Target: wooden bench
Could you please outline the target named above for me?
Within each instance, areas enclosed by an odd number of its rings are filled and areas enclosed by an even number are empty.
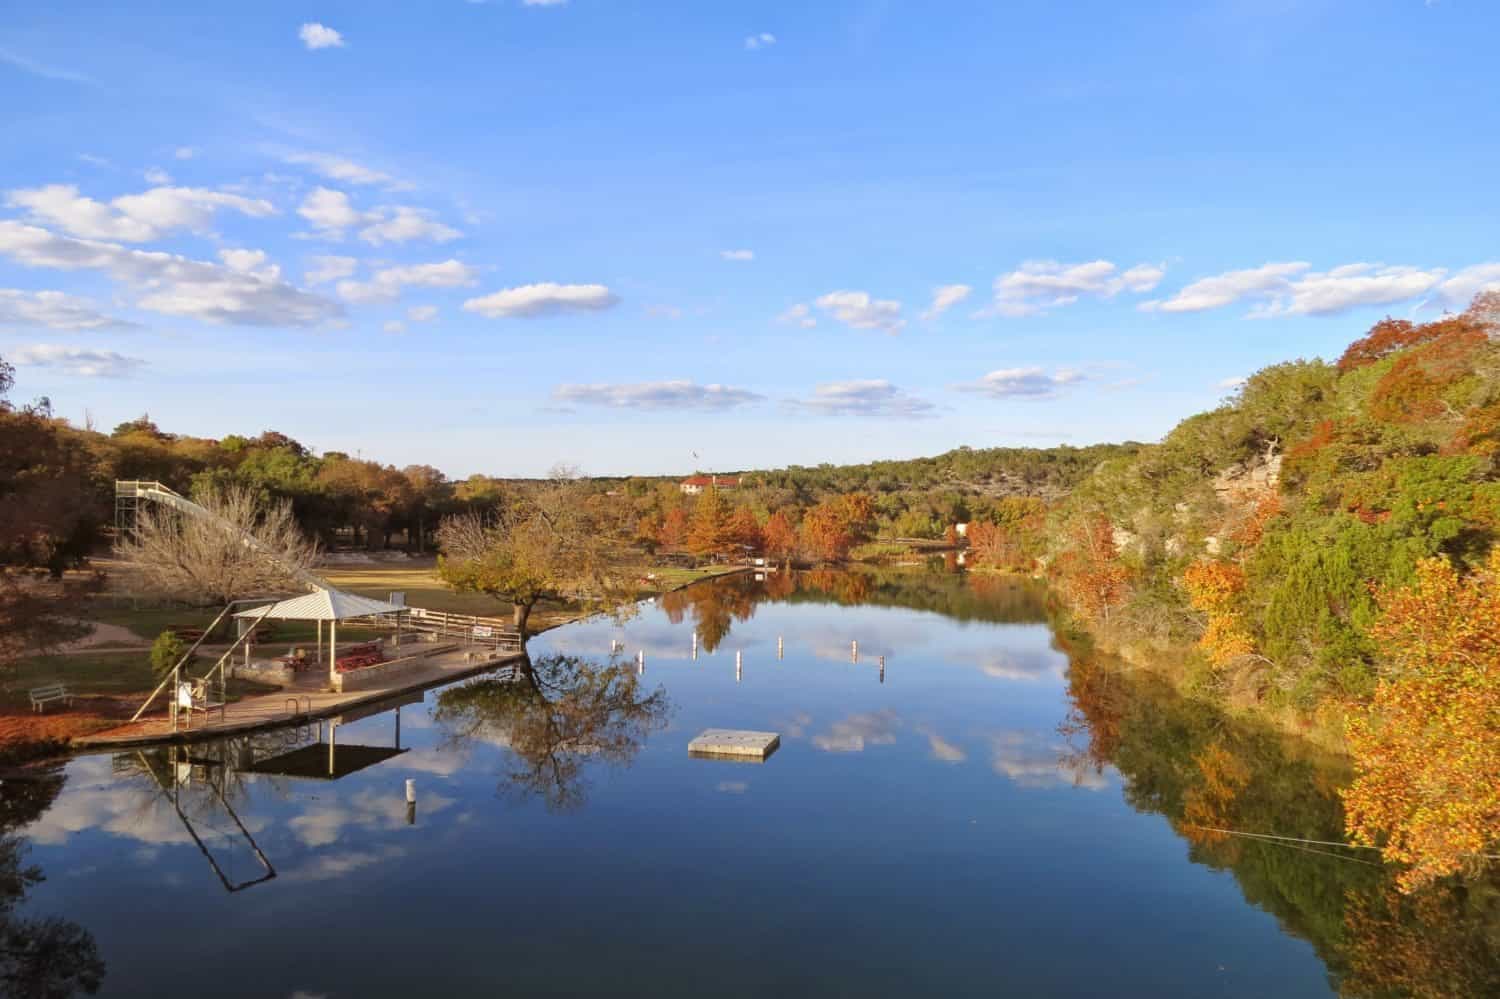
[[[63,701],[66,705],[71,706],[71,695],[62,682],[31,689],[28,693],[34,712],[41,712],[46,704],[55,701]]]

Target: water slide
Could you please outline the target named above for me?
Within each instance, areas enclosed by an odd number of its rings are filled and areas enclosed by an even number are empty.
[[[246,547],[264,554],[275,561],[277,556],[254,536],[160,483],[153,481],[116,481],[116,529],[122,527],[122,514],[128,512],[132,517],[142,502],[152,502],[168,506],[185,514],[217,525],[227,532],[238,537]],[[287,567],[290,575],[313,590],[335,590],[334,586],[323,578],[300,568]]]

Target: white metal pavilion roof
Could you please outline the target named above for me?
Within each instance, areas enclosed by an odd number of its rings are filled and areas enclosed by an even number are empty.
[[[308,594],[278,602],[268,609],[264,607],[254,608],[236,613],[235,617],[257,619],[263,617],[268,620],[330,621],[403,612],[407,608],[359,595],[336,590],[319,590]]]

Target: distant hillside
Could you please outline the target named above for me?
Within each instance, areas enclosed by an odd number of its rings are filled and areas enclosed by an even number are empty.
[[[784,469],[746,473],[768,485],[816,492],[855,492],[886,493],[900,491],[955,490],[989,497],[1034,496],[1046,499],[1057,499],[1098,468],[1102,462],[1131,457],[1144,446],[1129,442],[1122,444],[1099,444],[1082,447],[1025,448],[1011,447],[983,448],[960,447],[933,457],[883,461],[849,465],[790,466]]]

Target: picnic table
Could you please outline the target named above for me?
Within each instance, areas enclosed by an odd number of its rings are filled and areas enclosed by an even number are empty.
[[[381,641],[377,640],[352,646],[337,658],[335,666],[338,672],[348,672],[385,662]]]

